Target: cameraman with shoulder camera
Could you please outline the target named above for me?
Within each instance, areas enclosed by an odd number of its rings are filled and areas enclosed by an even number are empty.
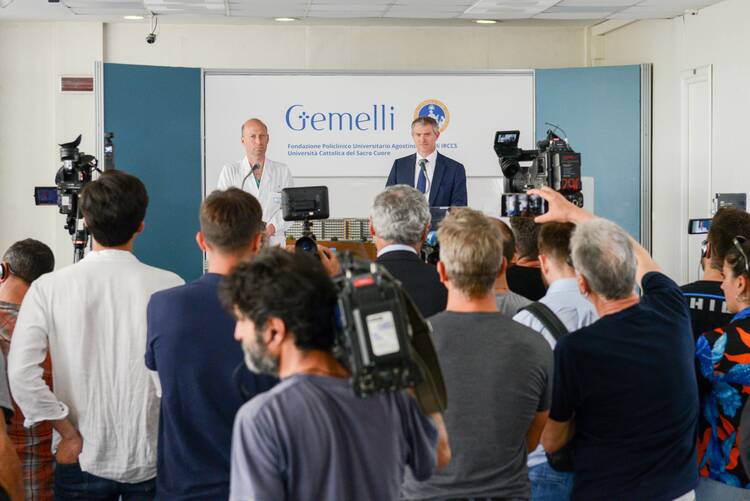
[[[85,223],[93,238],[93,250],[78,263],[41,277],[32,284],[20,309],[9,356],[9,375],[13,396],[26,418],[26,425],[50,421],[62,440],[56,443],[55,499],[108,498],[140,496],[143,500],[153,498],[156,469],[156,445],[159,404],[154,383],[143,362],[146,340],[146,310],[149,299],[154,292],[181,284],[182,280],[173,273],[143,264],[132,254],[135,239],[143,229],[148,197],[145,187],[139,179],[120,171],[108,171],[81,191],[79,202]],[[41,363],[50,352],[55,393],[44,383]]]
[[[425,479],[451,458],[440,414],[432,415],[432,421],[421,413],[414,398],[403,392],[391,392],[364,399],[356,397],[349,381],[349,372],[334,358],[336,289],[321,265],[309,255],[268,248],[251,262],[239,265],[221,285],[222,302],[237,318],[235,338],[243,344],[246,364],[254,371],[277,375],[283,381],[273,389],[256,397],[241,408],[235,421],[232,445],[231,500],[332,500],[397,500],[407,464],[417,478]]]

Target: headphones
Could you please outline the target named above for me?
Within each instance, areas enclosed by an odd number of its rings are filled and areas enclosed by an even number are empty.
[[[708,249],[708,244],[707,240],[703,240],[701,244],[701,260],[702,260],[707,257]]]
[[[9,263],[5,262],[0,262],[0,280],[4,280],[8,278],[11,274],[15,274],[14,273]]]

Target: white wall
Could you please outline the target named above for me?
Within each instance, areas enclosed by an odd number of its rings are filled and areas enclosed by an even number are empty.
[[[59,162],[57,143],[70,141],[79,133],[83,134],[82,150],[94,154],[94,93],[62,95],[59,91],[59,76],[92,76],[94,61],[119,63],[217,68],[260,68],[358,70],[469,70],[582,66],[586,60],[585,32],[582,28],[562,27],[459,27],[359,26],[217,25],[161,24],[157,44],[147,45],[144,41],[146,31],[144,23],[0,23],[0,137],[0,180],[3,191],[0,201],[2,228],[0,232],[0,253],[16,240],[30,236],[45,241],[54,249],[58,266],[71,262],[72,249],[67,233],[62,229],[63,219],[53,207],[37,208],[33,205],[33,185],[52,185]],[[383,181],[359,181],[348,184],[351,194],[369,193]],[[322,181],[307,177],[304,185]]]
[[[747,145],[750,111],[748,84],[750,80],[750,63],[747,56],[747,34],[750,5],[746,0],[726,0],[700,11],[698,15],[670,20],[638,22],[605,35],[601,57],[594,63],[604,65],[653,63],[653,214],[654,256],[662,267],[674,278],[679,279],[679,242],[686,230],[681,224],[679,211],[681,196],[681,95],[680,78],[682,70],[713,64],[713,124],[711,192],[750,192],[750,170],[742,152]]]
[[[94,153],[94,99],[91,93],[62,95],[59,90],[61,76],[80,76],[93,75],[93,61],[102,58],[102,25],[93,23],[0,23],[0,141],[0,184],[2,191],[0,198],[0,214],[2,225],[0,232],[0,253],[18,239],[30,237],[43,241],[53,249],[58,266],[72,262],[72,247],[68,233],[62,228],[64,220],[55,207],[34,207],[33,186],[53,186],[55,173],[60,165],[58,143],[71,141],[79,133],[85,135],[81,150]]]

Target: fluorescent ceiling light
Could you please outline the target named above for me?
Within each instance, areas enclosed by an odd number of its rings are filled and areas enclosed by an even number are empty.
[[[478,19],[473,21],[476,23],[479,24],[496,24],[497,22],[496,20],[486,19]]]
[[[144,18],[143,16],[137,15],[126,15],[125,14],[124,19],[129,20],[143,20]]]
[[[279,17],[274,19],[276,20],[274,21],[281,22],[293,22],[298,20],[297,18],[287,17]]]

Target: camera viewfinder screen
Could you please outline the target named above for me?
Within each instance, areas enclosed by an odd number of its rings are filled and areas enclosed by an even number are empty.
[[[689,234],[705,234],[709,231],[711,224],[711,219],[691,219],[689,226]]]
[[[58,200],[56,187],[35,187],[35,201],[36,205],[56,205]]]
[[[513,144],[517,143],[518,139],[518,133],[500,133],[498,135],[497,142],[503,144]]]

